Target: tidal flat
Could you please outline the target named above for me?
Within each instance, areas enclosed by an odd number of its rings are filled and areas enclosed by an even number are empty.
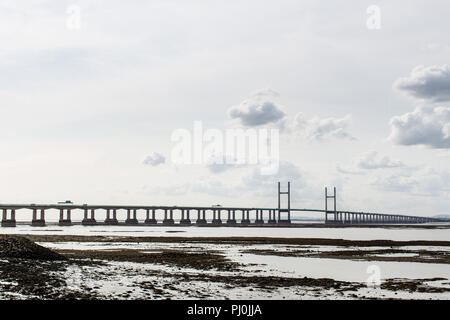
[[[16,236],[11,232],[1,237],[22,237],[39,246],[50,250],[64,259],[41,259],[24,255],[0,256],[0,297],[4,299],[214,299],[450,299],[450,241],[423,236],[412,239],[399,235],[398,240],[382,239],[368,239],[366,231],[359,241],[343,234],[343,238],[299,237],[282,237],[282,232],[271,237],[257,237],[252,234],[227,237],[211,236],[210,229],[201,236],[186,236],[190,229],[197,234],[202,228],[190,227],[181,229],[176,227],[164,231],[164,236],[160,236],[161,230],[149,230],[143,233],[126,230],[125,234],[119,232],[113,233],[105,226],[103,230],[87,227],[76,227],[68,234],[55,231],[67,229],[47,227],[52,232],[43,232],[38,228],[22,227]],[[398,227],[396,233],[414,231],[404,227]],[[436,231],[449,233],[449,229],[440,226]],[[392,232],[388,230],[378,229],[374,234]],[[302,229],[288,228],[302,235]],[[433,232],[430,228],[414,230]],[[272,228],[271,233],[281,229]],[[214,228],[221,231],[227,228]],[[79,228],[82,232],[74,232]]]

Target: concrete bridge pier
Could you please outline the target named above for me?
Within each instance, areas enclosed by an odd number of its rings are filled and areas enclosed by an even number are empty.
[[[66,213],[67,211],[66,217],[64,217],[64,209],[60,209],[60,215],[58,224],[61,226],[68,226],[72,225],[71,218],[71,210],[69,209],[67,209]],[[42,221],[45,226],[45,220],[42,220]]]
[[[150,209],[146,209],[146,219],[144,223],[147,224],[148,224],[152,225],[157,224],[157,219],[156,221],[155,213],[156,209],[152,209],[152,216],[150,219],[149,213]]]
[[[15,209],[11,209],[11,214],[9,220],[8,218],[8,214],[7,209],[3,209],[3,214],[1,224],[2,227],[14,227],[16,226],[15,213]]]
[[[206,218],[206,214],[205,209],[201,210],[202,209],[197,209],[197,217],[196,224],[201,225],[207,224]]]
[[[237,223],[235,217],[235,211],[234,209],[232,210],[228,210],[228,217],[227,224],[229,224],[233,225]]]
[[[216,215],[216,209],[213,209],[213,217],[212,224],[217,225],[218,225],[222,224],[221,215],[221,210],[219,209],[217,210],[218,212],[217,218]]]
[[[165,209],[163,224],[166,225],[172,225],[174,224],[173,215],[173,209],[169,209],[169,217],[167,217],[167,209]]]
[[[188,209],[186,209],[186,218],[184,214],[185,213],[183,208],[182,210],[182,217],[180,221],[180,224],[187,225],[191,225],[190,214],[190,210]]]
[[[256,210],[256,215],[255,224],[264,224],[263,215],[263,211],[262,209]]]
[[[113,209],[113,216],[111,219],[110,210],[111,209],[107,209],[106,212],[106,218],[104,222],[107,225],[118,225],[117,214],[116,209]]]
[[[135,209],[133,209],[133,214],[132,218],[130,214],[131,210],[129,209],[127,209],[127,218],[125,222],[125,224],[130,225],[134,225],[138,224],[137,215],[137,210]]]
[[[276,224],[277,222],[275,217],[276,213],[276,211],[274,210],[269,210],[269,218],[268,223],[271,224]]]
[[[96,225],[97,223],[95,219],[95,209],[91,209],[91,215],[92,216],[88,217],[88,210],[89,209],[85,208],[84,215],[84,217],[82,221],[82,225]]]
[[[278,209],[278,224],[289,224],[291,223],[290,214],[290,209]],[[287,214],[287,219],[281,219],[281,212],[286,212]]]
[[[250,224],[249,210],[244,210],[243,208],[242,213],[242,217],[241,224]]]
[[[344,213],[340,212],[338,214],[338,222],[339,224],[343,224],[343,214]]]
[[[33,209],[32,220],[32,226],[45,226],[45,220],[43,212],[42,214],[43,209],[41,210],[41,214],[39,219],[38,220],[37,213],[37,209]]]

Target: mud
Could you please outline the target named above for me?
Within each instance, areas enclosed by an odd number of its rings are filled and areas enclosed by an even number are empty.
[[[22,235],[34,242],[111,242],[125,242],[132,243],[147,242],[170,243],[205,243],[212,244],[216,243],[237,245],[268,244],[293,245],[310,245],[333,246],[357,246],[368,247],[372,246],[381,247],[410,246],[437,246],[450,247],[450,241],[432,241],[426,240],[404,241],[382,240],[349,240],[321,238],[295,238],[241,237],[230,237],[226,238],[220,237],[143,237],[135,236],[131,237],[125,236],[89,236],[67,235]]]
[[[389,249],[367,250],[345,250],[323,251],[319,252],[311,250],[301,250],[279,251],[271,249],[252,249],[244,250],[241,252],[262,255],[284,256],[295,257],[321,258],[342,259],[347,259],[369,261],[384,261],[407,262],[431,263],[450,264],[450,252],[433,250],[434,251],[420,250],[395,249],[391,248]],[[379,256],[382,255],[388,255],[391,254],[402,254],[415,255],[413,256]]]
[[[58,250],[59,253],[69,258],[74,259],[103,260],[158,264],[173,265],[177,267],[190,268],[205,270],[233,271],[238,269],[239,264],[228,260],[222,255],[217,252],[212,251],[208,252],[186,252],[179,250],[160,250],[148,253],[151,250],[146,250],[146,253],[138,250],[128,249],[123,249],[119,250]]]

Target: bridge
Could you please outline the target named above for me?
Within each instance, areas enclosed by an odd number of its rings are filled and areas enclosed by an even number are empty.
[[[327,194],[329,189],[325,188],[325,209],[302,209],[290,207],[290,183],[289,181],[287,191],[281,191],[281,185],[278,181],[278,208],[262,207],[232,207],[212,206],[208,207],[200,206],[157,206],[135,205],[91,205],[85,204],[81,205],[69,203],[47,204],[0,204],[0,210],[2,214],[1,227],[16,227],[16,210],[25,209],[31,211],[31,226],[46,226],[46,210],[59,210],[59,216],[58,225],[63,226],[73,225],[72,212],[80,209],[84,214],[80,224],[84,225],[175,225],[174,212],[179,214],[179,225],[211,225],[215,226],[228,225],[262,225],[267,224],[275,226],[291,224],[291,212],[305,212],[324,213],[325,224],[343,225],[382,224],[410,224],[440,222],[440,220],[434,218],[392,214],[362,212],[340,211],[336,210],[336,187],[332,195]],[[118,210],[126,210],[127,220],[119,222],[117,215]],[[106,218],[102,221],[97,220],[96,215],[100,210],[106,213]],[[281,208],[281,199],[282,195],[287,195],[287,207]],[[138,213],[145,212],[145,219],[142,224],[138,218]],[[164,216],[163,221],[157,221],[156,212],[162,212]],[[328,201],[331,197],[333,201],[333,210],[328,210]],[[196,220],[191,220],[192,214],[196,216]],[[208,214],[210,219],[206,219]]]

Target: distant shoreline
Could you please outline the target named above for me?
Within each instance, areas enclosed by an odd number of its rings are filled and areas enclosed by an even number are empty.
[[[147,225],[143,223],[135,224],[127,224],[124,222],[120,222],[114,226],[151,228],[154,227],[194,227],[206,228],[210,227],[217,228],[382,228],[423,229],[450,229],[450,222],[444,222],[424,224],[330,224],[332,223],[327,224],[314,221],[309,223],[299,222],[294,222],[290,224],[270,224],[266,223],[262,224],[239,224],[239,223],[231,225],[224,223],[218,225],[210,223],[203,225],[198,225],[194,223],[188,225],[176,223],[171,225],[167,225],[160,223],[151,225]],[[43,227],[40,226],[32,226],[29,222],[21,221],[17,221],[16,226],[28,226],[38,229]],[[71,226],[60,226],[57,221],[48,221],[45,226],[51,226],[63,228],[70,228]],[[81,226],[81,222],[73,221],[72,226]],[[97,222],[96,226],[110,226],[102,222]],[[87,228],[94,227],[92,226],[84,226]],[[9,229],[14,227],[5,227]]]

